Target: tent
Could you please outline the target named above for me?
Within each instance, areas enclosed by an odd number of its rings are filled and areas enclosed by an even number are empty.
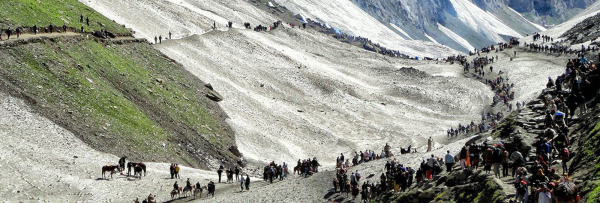
[[[304,15],[300,14],[297,14],[293,16],[295,17],[295,18],[299,20],[303,23],[308,23]]]

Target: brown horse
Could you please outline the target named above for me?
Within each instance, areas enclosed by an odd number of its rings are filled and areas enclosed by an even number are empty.
[[[338,181],[335,177],[332,182],[332,183],[334,187],[334,193],[337,192],[339,186]]]
[[[298,173],[296,174],[300,175],[301,173],[301,166],[295,166],[294,169],[294,173],[295,175],[297,171]]]
[[[117,165],[106,165],[102,167],[102,178],[105,179],[106,179],[105,176],[105,172],[110,172],[111,178],[112,180],[112,175],[116,172],[114,171],[120,167]]]
[[[175,190],[175,189],[170,192],[172,199],[173,199],[176,194],[179,198],[180,197],[181,189],[181,188],[180,186],[178,190]]]
[[[351,191],[351,186],[350,182],[347,182],[345,186],[344,191],[346,194],[346,198],[348,198],[349,194]]]
[[[144,176],[146,176],[146,166],[145,164],[140,162],[141,163],[128,162],[127,166],[128,168],[128,175],[130,175],[131,168],[134,168],[134,176],[135,174],[135,169],[136,167],[140,167],[143,171],[144,172]],[[141,177],[141,172],[140,175]]]
[[[139,179],[141,179],[142,173],[143,170],[141,166],[137,165],[139,166],[135,166],[134,169],[134,177],[137,173]]]

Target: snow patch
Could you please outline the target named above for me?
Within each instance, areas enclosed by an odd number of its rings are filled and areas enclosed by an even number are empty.
[[[456,42],[460,44],[460,45],[468,50],[474,50],[475,48],[466,40],[452,31],[442,25],[438,23],[438,29],[442,32],[448,36]]]
[[[490,40],[498,42],[503,42],[505,41],[499,34],[510,36],[514,36],[518,38],[523,36],[520,34],[501,22],[493,15],[484,11],[470,1],[466,0],[450,0],[457,13],[460,20],[467,25],[477,31],[485,34]]]
[[[407,37],[411,40],[413,40],[413,38],[401,28],[397,26],[394,24],[390,23],[391,26],[399,32],[403,34],[403,35]]]

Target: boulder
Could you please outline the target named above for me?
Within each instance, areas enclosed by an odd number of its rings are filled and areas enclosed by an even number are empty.
[[[434,190],[432,189],[428,189],[424,191],[419,195],[419,198],[422,200],[433,200],[435,198],[436,194]]]
[[[204,85],[204,86],[209,89],[212,90],[214,90],[211,84],[209,83],[207,84]]]
[[[212,100],[218,102],[219,102],[223,100],[223,97],[218,93],[216,91],[210,90],[210,92],[209,90],[207,94],[206,92],[206,97],[207,97]]]

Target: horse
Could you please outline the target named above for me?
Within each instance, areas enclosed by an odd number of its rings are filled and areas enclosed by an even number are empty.
[[[345,186],[344,191],[346,194],[346,198],[350,197],[349,196],[350,191],[351,193],[351,186],[350,182],[347,182]]]
[[[370,197],[370,199],[372,199],[376,198],[378,192],[378,188],[376,187],[370,187],[370,194],[371,192]]]
[[[205,189],[207,189],[207,186],[203,186],[200,188],[195,188],[193,191],[193,195],[195,200],[198,196],[201,198],[202,194],[202,191]]]
[[[142,174],[142,170],[143,170],[141,166],[138,165],[134,167],[134,177],[137,173],[138,174],[138,178],[141,179]]]
[[[294,173],[295,175],[297,171],[299,176],[301,173],[301,166],[297,165],[299,166],[295,166],[294,169]]]
[[[105,172],[110,172],[111,174],[111,180],[112,178],[113,173],[114,175],[116,168],[117,170],[119,166],[110,165],[106,165],[102,167],[102,178],[106,179],[105,178]]]
[[[130,175],[131,169],[133,167],[135,171],[135,167],[139,167],[138,166],[143,170],[144,174],[145,177],[146,175],[146,166],[145,164],[140,162],[140,163],[127,162],[129,163],[127,164],[128,170],[128,175]],[[134,170],[134,174],[135,176],[135,172]],[[140,174],[141,176],[141,171]]]
[[[178,187],[180,188],[176,190],[174,189],[170,192],[172,199],[173,199],[176,194],[179,198],[180,197],[181,189],[181,187]]]
[[[334,178],[332,182],[334,189],[334,193],[338,191],[337,190],[339,186],[338,182],[336,178]]]
[[[233,174],[234,174],[233,170],[228,170],[227,174],[226,172],[227,178],[227,183],[231,183],[235,182],[233,180]]]
[[[356,186],[355,185],[352,189],[352,200],[355,200],[358,195],[359,195],[360,191],[358,187]]]
[[[187,186],[183,188],[182,192],[186,198],[188,195],[188,193],[192,193],[194,189],[194,186],[189,187]]]

